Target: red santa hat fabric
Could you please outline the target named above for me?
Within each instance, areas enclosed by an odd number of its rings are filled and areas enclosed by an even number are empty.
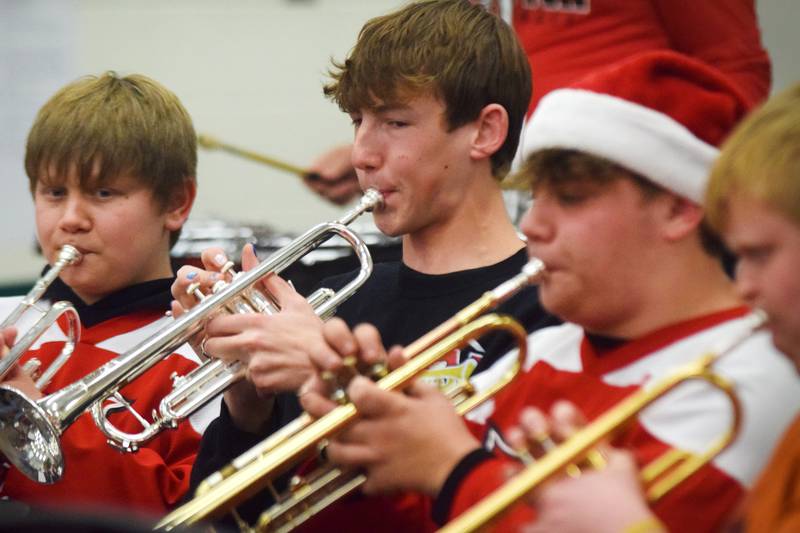
[[[639,54],[591,74],[569,87],[551,92],[541,100],[526,127],[523,138],[523,156],[547,148],[574,149],[606,158],[680,195],[701,204],[709,170],[718,153],[719,144],[749,109],[748,101],[729,80],[711,66],[676,52],[657,51]]]

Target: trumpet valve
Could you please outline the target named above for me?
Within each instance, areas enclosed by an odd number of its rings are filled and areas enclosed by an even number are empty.
[[[358,374],[358,360],[353,354],[342,358],[342,367],[335,371],[326,370],[322,372],[321,377],[331,390],[329,397],[330,399],[340,405],[346,404],[349,400],[346,393],[346,389],[351,379]]]
[[[389,371],[388,367],[385,362],[381,361],[370,366],[368,374],[372,379],[376,381],[381,379],[388,375]]]
[[[228,284],[228,283],[223,280],[217,280],[212,286],[212,293],[216,294],[217,293],[224,289]]]
[[[346,392],[343,386],[339,382],[335,373],[330,371],[324,371],[321,375],[322,380],[328,385],[331,390],[329,397],[330,399],[340,405],[345,405],[348,401]]]
[[[344,357],[342,362],[344,368],[348,370],[351,374],[355,374],[356,370],[357,362],[358,362],[356,357],[352,355],[347,355],[349,356]]]
[[[206,296],[199,289],[201,285],[199,282],[193,282],[187,287],[186,292],[187,295],[193,295],[198,301],[202,301]]]
[[[303,490],[308,488],[309,484],[305,477],[298,475],[293,475],[288,484],[289,491],[294,494],[296,494]]]
[[[220,270],[220,274],[224,276],[227,275],[232,279],[237,275],[237,272],[232,269],[236,265],[231,261],[227,261]]]
[[[580,477],[582,472],[580,468],[574,464],[569,464],[564,471],[566,475],[571,478],[576,479]]]

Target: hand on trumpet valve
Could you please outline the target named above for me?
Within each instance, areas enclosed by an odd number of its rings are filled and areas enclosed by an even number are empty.
[[[417,490],[433,495],[437,494],[451,470],[466,454],[480,446],[456,413],[450,400],[435,387],[418,380],[402,392],[387,391],[380,388],[369,376],[360,373],[346,383],[346,396],[360,414],[358,420],[331,440],[326,449],[328,459],[342,466],[363,469],[368,477],[362,489],[366,493],[390,492],[398,490]],[[304,386],[300,395],[301,404],[308,413],[316,417],[322,416],[339,404],[330,397],[331,390],[321,375],[326,372],[342,375],[346,359],[357,359],[355,366],[363,370],[376,369],[382,373],[385,360],[389,369],[395,369],[405,362],[402,348],[394,347],[386,353],[377,330],[372,325],[359,325],[351,331],[342,320],[332,318],[323,329],[330,352],[316,354],[313,359],[319,370]]]
[[[225,401],[236,424],[244,430],[258,428],[271,411],[261,402],[252,403],[255,396],[268,400],[277,392],[296,391],[312,374],[312,366],[308,355],[324,344],[321,331],[322,323],[310,303],[288,283],[275,274],[269,274],[239,298],[227,306],[227,312],[214,315],[205,324],[202,332],[203,348],[210,356],[229,362],[240,362],[249,385],[236,386],[226,392]],[[172,310],[177,316],[207,295],[221,289],[236,276],[229,260],[220,248],[211,248],[203,252],[201,259],[206,270],[184,266],[178,273],[172,292],[177,301]],[[248,271],[260,264],[252,246],[248,244],[243,248],[242,259],[243,270]]]
[[[387,353],[383,346],[378,330],[370,324],[359,324],[352,331],[342,319],[334,318],[323,325],[322,330],[324,345],[310,352],[311,361],[317,371],[304,387],[302,392],[315,391],[331,400],[330,407],[347,402],[346,389],[353,378],[359,374],[376,380],[387,374],[389,367],[393,369],[405,362],[399,347],[390,350],[391,358]]]
[[[229,261],[222,249],[217,247],[211,247],[202,252],[201,259],[204,269],[191,266],[183,266],[178,270],[175,281],[172,286],[171,291],[174,298],[172,309],[173,316],[177,318],[190,309],[216,290],[222,287],[225,282],[229,281],[233,273],[233,262]],[[249,263],[250,269],[257,260],[251,245],[247,245],[243,250],[242,255],[243,264]]]
[[[34,378],[26,372],[20,364],[16,364],[11,369],[3,378],[0,384],[13,387],[27,395],[31,399],[35,400],[42,397],[42,393],[36,386],[34,382]],[[16,338],[17,332],[14,326],[0,330],[0,358],[5,357],[14,343]]]
[[[524,462],[531,462],[556,448],[561,443],[586,424],[584,417],[570,402],[560,401],[554,404],[548,417],[538,409],[531,407],[524,409],[520,416],[519,426],[510,429],[505,437],[520,456]],[[602,457],[604,452],[598,450],[591,453],[586,462],[589,467],[600,468],[604,465]],[[582,464],[573,466],[565,472],[572,477],[578,477]]]
[[[644,499],[638,465],[632,453],[606,445],[600,445],[579,465],[571,465],[562,477],[555,478],[532,491],[527,498],[527,503],[536,509],[537,521],[526,526],[525,532],[557,531],[569,533],[620,532],[635,524],[653,523],[653,531],[661,531]],[[507,431],[506,437],[510,445],[516,449],[524,459],[526,455],[532,458],[541,457],[582,428],[586,424],[580,412],[569,402],[562,401],[555,403],[548,418],[538,409],[528,408],[522,412],[518,426]]]

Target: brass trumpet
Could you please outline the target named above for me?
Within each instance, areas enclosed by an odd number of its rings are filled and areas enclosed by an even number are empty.
[[[710,461],[729,446],[737,435],[741,419],[741,408],[733,383],[712,370],[713,363],[749,337],[766,322],[766,314],[757,311],[748,316],[748,327],[740,334],[730,338],[694,361],[678,369],[672,374],[625,399],[542,457],[526,467],[498,489],[438,531],[442,533],[459,533],[475,531],[487,524],[542,483],[564,472],[575,469],[577,464],[597,456],[595,448],[599,443],[618,433],[637,417],[642,410],[688,380],[703,380],[724,393],[732,406],[733,419],[731,427],[700,454],[677,449],[670,450],[644,467],[641,475],[647,499],[652,503],[658,500]]]
[[[266,487],[277,495],[273,483],[278,476],[314,454],[324,442],[344,429],[358,417],[354,404],[347,402],[315,421],[306,413],[235,460],[222,470],[212,475],[198,488],[195,498],[167,515],[156,527],[167,530],[221,516]],[[511,334],[518,345],[518,360],[495,385],[480,394],[475,394],[469,383],[444,391],[457,405],[458,412],[463,414],[493,395],[514,378],[527,354],[527,333],[519,323],[507,316],[483,313],[505,301],[524,287],[536,281],[544,270],[544,264],[535,258],[516,276],[492,290],[404,349],[407,362],[378,381],[378,386],[385,390],[401,390],[433,364],[454,349],[491,330],[502,330]],[[289,531],[337,500],[359,487],[366,479],[358,471],[340,469],[326,464],[305,478],[292,480],[290,492],[260,516],[256,531]]]
[[[67,317],[68,331],[64,346],[59,354],[35,382],[37,388],[42,389],[49,383],[53,376],[70,357],[80,337],[80,319],[72,303],[65,301],[54,302],[47,310],[38,309],[37,304],[48,288],[64,268],[81,260],[81,253],[71,245],[64,245],[59,251],[57,259],[53,265],[34,285],[18,305],[0,325],[0,330],[16,324],[27,310],[34,309],[42,315],[26,333],[18,339],[7,355],[0,362],[0,379],[2,379],[45,331],[63,315]],[[31,358],[22,369],[33,377],[39,370],[40,361]]]
[[[172,427],[242,377],[241,368],[235,363],[229,365],[217,360],[207,362],[184,378],[176,378],[175,391],[163,400],[153,422],[138,434],[128,434],[112,426],[104,417],[101,403],[113,396],[121,398],[118,391],[186,342],[203,327],[204,320],[223,308],[237,312],[267,309],[268,299],[250,287],[266,276],[278,273],[323,242],[336,234],[353,246],[362,266],[356,277],[338,293],[328,290],[315,300],[317,314],[324,317],[333,312],[336,306],[353,293],[371,274],[372,261],[365,243],[345,226],[355,218],[379,205],[383,199],[377,191],[368,190],[358,205],[337,222],[323,223],[312,228],[249,271],[234,276],[230,283],[218,286],[215,293],[202,299],[199,304],[155,334],[78,381],[35,402],[13,388],[0,386],[0,425],[3,429],[0,448],[18,468],[32,479],[44,483],[53,483],[63,475],[64,462],[59,440],[60,434],[86,410],[93,406],[93,415],[100,428],[118,448],[131,451],[163,429]]]

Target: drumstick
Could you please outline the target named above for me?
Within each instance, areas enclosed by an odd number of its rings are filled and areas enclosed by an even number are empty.
[[[285,171],[310,181],[318,181],[324,179],[318,173],[309,171],[291,163],[253,151],[241,148],[221,141],[211,136],[204,134],[198,134],[198,146],[211,150],[220,150]],[[345,175],[331,180],[325,180],[332,183],[349,178]]]

